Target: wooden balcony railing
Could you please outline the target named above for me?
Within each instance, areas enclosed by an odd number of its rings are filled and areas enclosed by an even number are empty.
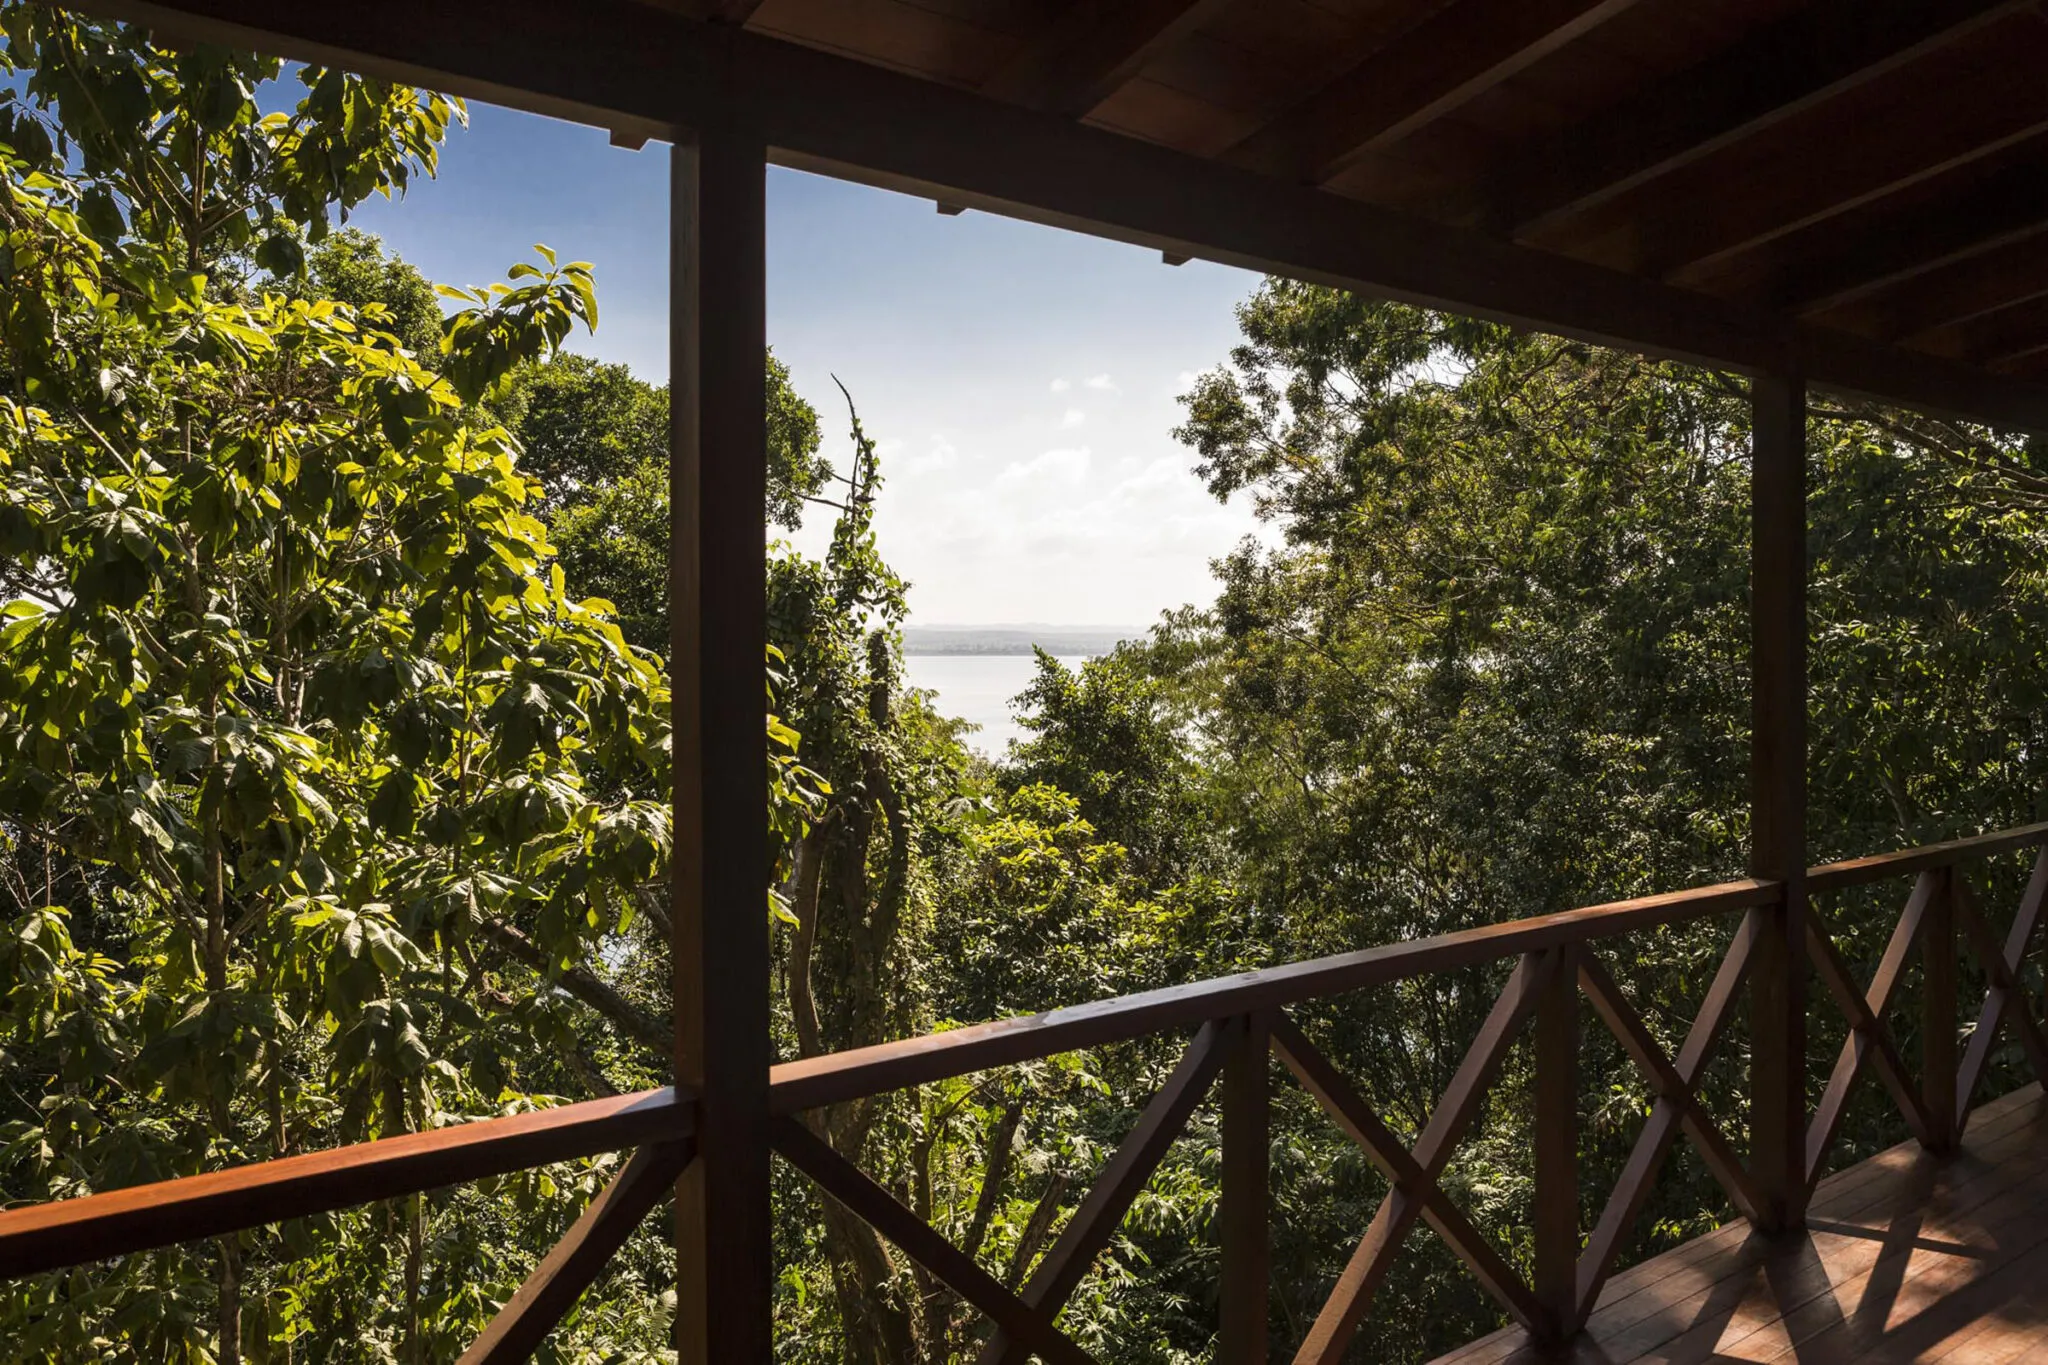
[[[1589,1315],[1678,1137],[1685,1137],[1738,1212],[1758,1220],[1769,1199],[1697,1092],[1707,1065],[1736,1010],[1769,910],[1785,902],[1784,883],[1748,879],[1462,931],[783,1064],[773,1069],[769,1094],[776,1151],[989,1318],[994,1328],[981,1362],[1091,1360],[1056,1318],[1206,1094],[1221,1076],[1221,1360],[1263,1360],[1268,1333],[1268,1056],[1276,1056],[1386,1178],[1390,1188],[1297,1353],[1298,1362],[1339,1360],[1418,1218],[1437,1233],[1509,1316],[1541,1340],[1569,1338]],[[601,1152],[638,1149],[463,1358],[467,1362],[525,1359],[692,1160],[695,1106],[691,1096],[661,1089],[0,1213],[0,1275],[20,1276]],[[1823,1175],[1855,1086],[1872,1070],[1918,1141],[1939,1152],[1957,1144],[2002,1030],[2017,1041],[2034,1073],[2048,1082],[2048,1043],[2021,979],[2048,893],[2048,823],[1809,869],[1803,888],[1809,897],[1911,875],[1912,888],[1870,983],[1858,984],[1821,916],[1809,914],[1805,939],[1811,969],[1847,1022],[1847,1036],[1805,1130],[1803,1173],[1808,1189]],[[1193,1029],[1187,1051],[1020,1289],[1006,1287],[806,1125],[807,1110],[1061,1053]],[[1513,962],[1506,984],[1412,1147],[1404,1144],[1290,1015],[1290,1008],[1363,988],[1500,961]],[[1514,1043],[1531,1028],[1535,1095],[1533,1265],[1525,1278],[1452,1202],[1438,1183]],[[1601,957],[1607,942],[1641,929],[1739,913],[1740,921],[1677,1055],[1661,1048]],[[1657,1099],[1594,1227],[1580,1228],[1577,1111],[1581,995]],[[2003,938],[1977,903],[1965,864],[2029,847],[2042,849]],[[1919,1070],[1910,1067],[1886,1018],[1917,949],[1923,1022]],[[1958,943],[1976,960],[1989,987],[1959,1050]]]

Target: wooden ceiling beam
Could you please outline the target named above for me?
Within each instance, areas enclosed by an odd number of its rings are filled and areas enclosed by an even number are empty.
[[[1966,195],[1942,197],[1915,210],[1877,221],[1850,238],[1831,240],[1817,260],[1783,266],[1774,301],[1787,311],[1807,316],[1840,307],[1884,289],[2020,242],[2033,240],[2048,231],[2048,154],[1990,176]]]
[[[1978,253],[1847,300],[1818,320],[1888,341],[1906,340],[1946,326],[1960,324],[2048,293],[2048,241],[2028,235],[2000,247]]]
[[[1499,170],[1500,187],[1485,214],[1490,227],[1507,235],[1522,235],[1600,203],[1898,69],[1998,19],[2030,6],[2034,0],[1824,0],[1758,31],[1697,66],[1660,80],[1621,104],[1512,154]]]
[[[1388,145],[1468,102],[1632,6],[1637,0],[1457,0],[1385,44],[1282,116],[1243,139],[1225,155],[1232,164],[1309,183],[1327,183],[1372,150]]]
[[[982,86],[982,92],[990,97],[1076,118],[1086,115],[1133,78],[1160,52],[1187,35],[1227,6],[1232,0],[1077,0],[1049,26],[1044,37],[1007,64]]]
[[[1919,86],[1914,104],[1894,106],[1883,126],[1864,123],[1800,139],[1720,180],[1694,185],[1664,201],[1647,203],[1632,229],[1645,245],[1644,271],[1685,283],[1733,257],[1978,162],[2048,134],[2048,87],[2023,63],[2000,78]]]
[[[1973,320],[1938,329],[1915,343],[1928,351],[1977,364],[1994,365],[2035,353],[2048,341],[2048,300],[2037,298],[2016,303]]]
[[[1993,425],[2048,432],[2048,388],[1787,319],[1748,304],[1704,296],[1264,176],[750,31],[693,23],[626,0],[585,0],[571,12],[552,0],[355,0],[345,5],[288,5],[276,0],[88,0],[88,7],[193,39],[253,47],[605,127],[652,126],[663,137],[691,127],[749,124],[778,164],[1181,254],[1720,368],[1805,376],[1812,384]]]
[[[641,0],[641,2],[696,20],[740,26],[748,22],[764,0]]]
[[[2040,345],[2004,358],[1993,367],[1998,373],[2021,379],[2038,381],[2048,378],[2048,340],[2044,340]]]

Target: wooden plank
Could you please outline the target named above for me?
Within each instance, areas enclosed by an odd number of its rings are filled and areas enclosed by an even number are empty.
[[[665,1088],[416,1133],[67,1200],[53,1201],[0,1213],[0,1277],[8,1278],[82,1264],[299,1217],[653,1142],[681,1140],[694,1130],[695,1104]]]
[[[1942,1316],[1927,1316],[1927,1299],[1960,1285],[1940,1274],[1944,1263],[1967,1277],[1991,1270],[2048,1236],[2042,1217],[2048,1194],[2039,1178],[2041,1163],[2032,1156],[1988,1169],[1985,1180],[1971,1182],[1966,1164],[1950,1163],[1916,1172],[1923,1184],[1904,1182],[1908,1208],[1892,1227],[1849,1224],[1817,1225],[1807,1236],[1763,1254],[1764,1282],[1756,1294],[1729,1311],[1709,1314],[1659,1354],[1674,1362],[1732,1357],[1752,1361],[1833,1360],[1920,1361],[1947,1326]],[[1936,1291],[1931,1295],[1912,1294],[1917,1282]],[[1972,1187],[1959,1196],[1958,1184]]]
[[[460,1360],[460,1365],[507,1365],[528,1360],[650,1212],[668,1194],[694,1154],[694,1141],[642,1145],[514,1293]]]
[[[1589,1323],[1578,1357],[1615,1364],[1655,1351],[1691,1325],[1726,1307],[1714,1297],[1732,1276],[1749,1273],[1772,1244],[1739,1220],[1639,1264],[1614,1277]],[[1906,1178],[1932,1161],[1915,1142],[1908,1142],[1828,1177],[1817,1189],[1809,1212],[1813,1220],[1873,1222],[1907,1218],[1923,1205],[1924,1195]],[[2039,1086],[2033,1085],[1984,1106],[1968,1145],[1972,1171],[1954,1187],[1956,1200],[1974,1190],[1979,1201],[1993,1199],[2008,1180],[2007,1163],[2040,1158],[2039,1126],[2044,1117]],[[1442,1357],[1438,1365],[1490,1365],[1527,1356],[1525,1335],[1507,1328]]]
[[[1778,1303],[1789,1309],[1823,1299],[1831,1284],[1858,1268],[1839,1260],[1784,1264],[1784,1248],[1800,1249],[1824,1234],[1813,1232],[1786,1239],[1718,1239],[1720,1253],[1627,1302],[1604,1305],[1589,1324],[1589,1343],[1607,1359],[1625,1361],[1645,1356],[1667,1362],[1753,1358],[1742,1341],[1775,1314]],[[1888,1152],[1843,1174],[1859,1191],[1845,1202],[1816,1201],[1810,1215],[1813,1220],[1881,1227],[1897,1222],[1912,1226],[1927,1203],[1928,1186],[1942,1168],[1915,1143]],[[1995,1143],[1972,1147],[1977,1160],[1947,1167],[1957,1173],[1946,1207],[1958,1214],[1993,1205],[2009,1187],[2013,1160],[2037,1170],[2041,1160],[2035,1115],[2023,1112]],[[1765,1301],[1752,1297],[1758,1270],[1771,1264],[1775,1256],[1781,1269],[1764,1277]],[[1875,1259],[1880,1243],[1862,1240],[1862,1266]],[[1668,1254],[1682,1260],[1690,1247]]]
[[[1807,1188],[1802,1157],[1806,1015],[1802,947],[1807,916],[1806,859],[1806,390],[1798,378],[1759,376],[1752,380],[1751,659],[1751,872],[1783,883],[1780,901],[1766,910],[1751,972],[1750,1146],[1752,1179],[1764,1202],[1758,1220],[1769,1229],[1797,1225]]]
[[[682,1178],[677,1201],[679,1365],[767,1359],[772,1352],[770,1301],[774,1277],[769,1195],[768,1089],[771,1048],[765,870],[768,865],[767,798],[763,765],[766,536],[765,157],[757,133],[718,126],[675,148],[672,164],[670,572],[673,747],[673,957],[677,1076],[699,1095],[698,1157]]]
[[[1543,1306],[1528,1286],[1369,1107],[1365,1099],[1285,1014],[1272,1019],[1273,1046],[1296,1078],[1394,1186],[1408,1198],[1420,1200],[1420,1214],[1509,1315],[1524,1326],[1535,1327],[1543,1320]]]
[[[1592,1005],[1656,1092],[1677,1107],[1680,1125],[1703,1158],[1709,1170],[1743,1216],[1755,1221],[1767,1200],[1751,1179],[1734,1149],[1698,1101],[1691,1081],[1665,1056],[1602,963],[1588,950],[1582,950],[1579,966],[1579,982]]]
[[[1895,876],[1912,875],[1971,859],[1987,858],[2005,852],[2048,844],[2048,821],[1963,838],[1817,866],[1807,870],[1808,893],[1816,895],[1862,885]]]
[[[1728,49],[1530,147],[1516,148],[1503,168],[1488,219],[1497,229],[1515,234],[1539,229],[1551,220],[1591,207],[1889,73],[2026,5],[2023,0],[1823,0],[1755,31]]]
[[[1182,1129],[1244,1031],[1242,1021],[1211,1021],[1203,1025],[1171,1076],[1149,1104],[1074,1213],[1052,1248],[1043,1256],[1021,1292],[1023,1301],[1051,1320],[1081,1282],[1099,1254],[1114,1235],[1128,1209]],[[998,1330],[979,1355],[982,1365],[1021,1365],[1024,1353],[1006,1332]]]
[[[1443,7],[1278,118],[1243,139],[1225,155],[1233,163],[1270,174],[1317,183],[1331,181],[1369,150],[1390,144],[1467,103],[1631,7],[1635,0],[1463,0]]]
[[[776,1150],[819,1185],[824,1191],[948,1285],[1007,1332],[1055,1365],[1089,1365],[1093,1358],[1053,1325],[1051,1314],[1028,1304],[1007,1288],[799,1122],[787,1117],[773,1120],[771,1129]]]
[[[1078,0],[1048,24],[1042,36],[981,86],[990,97],[1072,117],[1083,117],[1135,77],[1156,55],[1213,18],[1230,0]]]
[[[720,106],[744,102],[781,164],[1166,250],[1684,360],[1757,372],[1796,372],[1830,388],[1996,425],[2048,429],[2048,386],[1925,358],[1827,328],[1795,325],[1766,310],[1683,291],[1238,169],[751,32],[696,24],[626,0],[586,0],[571,23],[543,0],[356,0],[348,5],[278,7],[265,0],[94,0],[95,11],[138,20],[174,36],[257,47],[616,129],[651,133],[718,121]]]
[[[1271,1064],[1268,1022],[1262,1015],[1245,1019],[1241,1038],[1233,1045],[1224,1066],[1222,1084],[1222,1152],[1219,1221],[1221,1242],[1219,1360],[1261,1365],[1267,1360],[1270,1287],[1270,1203],[1268,1186],[1270,1149],[1269,1075]]]
[[[1283,1008],[1307,1000],[1469,966],[1576,942],[1763,904],[1776,897],[1772,883],[1752,879],[1472,929],[1235,975],[778,1065],[774,1070],[771,1102],[776,1113],[788,1113],[1035,1058],[1193,1025],[1208,1019]]]
[[[1917,1141],[1925,1145],[1934,1141],[1937,1127],[1909,1073],[1884,1018],[1929,909],[1940,893],[1941,870],[1922,872],[1889,941],[1867,992],[1858,988],[1819,921],[1809,924],[1808,958],[1849,1023],[1850,1031],[1807,1131],[1804,1160],[1808,1184],[1817,1181],[1835,1137],[1853,1087],[1865,1064],[1874,1059],[1880,1078]]]
[[[1582,944],[1557,949],[1557,964],[1537,1006],[1532,1050],[1535,1094],[1533,1122],[1533,1289],[1545,1307],[1544,1336],[1560,1342],[1574,1334],[1581,1324],[1576,1293],[1576,1270],[1580,1249],[1578,1134],[1579,1050],[1579,994],[1574,972],[1591,957]]]
[[[1633,1228],[1680,1127],[1683,1109],[1677,1099],[1658,1097],[1578,1262],[1576,1291],[1578,1320],[1583,1322],[1594,1307]],[[1679,1080],[1688,1091],[1695,1087],[1714,1048],[1730,1022],[1760,933],[1760,916],[1754,909],[1744,918],[1720,964],[1680,1050],[1675,1069]]]
[[[1521,1028],[1559,972],[1558,949],[1540,955],[1525,955],[1518,963],[1421,1134],[1412,1156],[1422,1175],[1433,1186],[1477,1110]],[[1336,1365],[1344,1356],[1371,1301],[1425,1201],[1423,1195],[1397,1186],[1383,1201],[1295,1355],[1296,1365]],[[1548,1328],[1548,1313],[1539,1302],[1538,1327]]]

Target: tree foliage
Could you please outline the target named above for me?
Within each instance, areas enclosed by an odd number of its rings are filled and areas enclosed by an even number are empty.
[[[261,115],[254,90],[277,65],[214,49],[166,50],[136,30],[84,22],[36,4],[1,9],[11,61],[35,63],[1,154],[0,461],[8,597],[0,644],[0,955],[8,969],[4,1184],[11,1199],[65,1196],[546,1104],[580,1073],[597,1074],[577,1014],[609,1016],[620,1074],[645,1074],[663,1036],[605,983],[668,845],[666,681],[596,603],[571,593],[539,521],[516,439],[478,404],[596,315],[587,265],[515,265],[513,283],[466,293],[427,364],[394,330],[393,309],[262,289],[259,272],[287,265],[275,241],[323,235],[328,213],[429,169],[451,106],[438,97],[306,67],[293,113]],[[9,1286],[0,1310],[15,1359],[446,1359],[482,1323],[563,1211],[544,1170],[502,1185],[335,1215]],[[620,1314],[598,1308],[586,1340],[603,1340]]]
[[[439,289],[342,219],[433,168],[459,104],[428,92],[210,47],[170,50],[143,31],[0,0],[0,51],[18,78],[0,111],[0,1078],[0,1196],[57,1198],[656,1083],[668,1070],[668,402],[660,385],[561,348],[598,318],[596,268],[540,249],[495,285]],[[770,525],[827,506],[835,522],[821,556],[776,543],[767,561],[772,987],[777,1054],[796,1057],[1732,875],[1747,839],[1748,407],[1731,378],[1276,280],[1241,307],[1242,344],[1189,392],[1180,437],[1218,498],[1248,497],[1272,532],[1217,561],[1215,600],[1168,612],[1150,638],[1072,671],[1043,656],[1018,703],[1028,738],[989,759],[905,675],[907,595],[873,529],[884,473],[856,414],[847,470],[819,457],[819,419],[768,355]],[[1810,429],[1814,853],[1858,853],[2034,819],[2048,759],[2048,555],[2036,451],[1993,434],[1867,406],[1823,402]],[[299,1361],[451,1359],[600,1185],[610,1165],[590,1161],[7,1284],[0,1308],[11,1360]],[[827,1107],[806,1120],[1001,1281],[1018,1286],[1058,1236],[1186,1042],[1169,1035]],[[780,1357],[885,1364],[972,1358],[989,1330],[977,1311],[786,1169],[775,1186]],[[1064,1310],[1061,1325],[1107,1361],[1192,1362],[1215,1349],[1219,1133],[1205,1103]],[[1317,1003],[1298,1016],[1400,1134],[1421,1130],[1500,983],[1485,967]],[[1287,1349],[1314,1314],[1386,1184],[1304,1094],[1280,1084],[1273,1107],[1275,1349]],[[1511,1260],[1530,1257],[1529,1068],[1511,1056],[1444,1183]],[[1420,1360],[1496,1323],[1497,1312],[1445,1252],[1420,1233],[1380,1292],[1355,1357]],[[560,1360],[661,1359],[672,1259],[656,1217],[548,1348]],[[1726,942],[1726,924],[1636,934],[1604,951],[1661,1040],[1681,1036]],[[1587,1039],[1580,1134],[1588,1197],[1610,1185],[1653,1098],[1615,1048]],[[1682,1159],[1655,1192],[1631,1255],[1665,1246],[1728,1215],[1705,1173]],[[1857,900],[1824,908],[1852,959],[1874,957],[1890,924]],[[1740,1121],[1741,1029],[1704,1082],[1708,1102]],[[1851,1114],[1852,1152],[1892,1137],[1874,1106]]]

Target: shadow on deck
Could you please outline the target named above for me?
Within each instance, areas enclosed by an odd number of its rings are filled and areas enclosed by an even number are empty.
[[[1910,1141],[1827,1178],[1817,1188],[1805,1230],[1775,1240],[1751,1235],[1737,1222],[1618,1274],[1607,1284],[1582,1336],[1568,1349],[1542,1354],[1519,1328],[1505,1329],[1440,1358],[1436,1365],[1522,1365],[1551,1360],[1610,1365],[1730,1362],[1985,1365],[2048,1360],[2048,1104],[2036,1084],[1976,1109],[1958,1153],[1935,1158]]]

